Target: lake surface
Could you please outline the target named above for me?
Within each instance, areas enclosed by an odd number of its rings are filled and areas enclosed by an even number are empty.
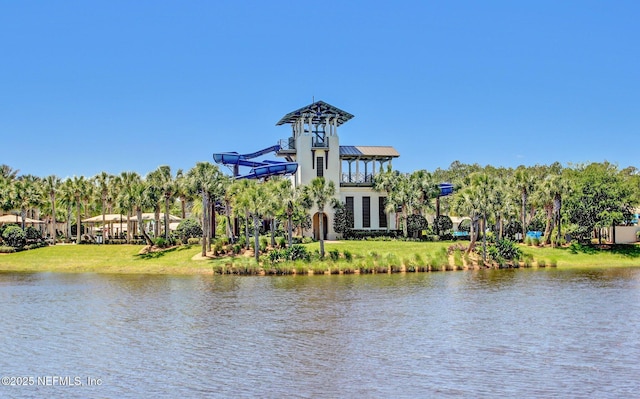
[[[134,276],[87,274],[32,274],[0,273],[0,372],[3,376],[0,398],[130,398],[281,397],[311,398],[486,397],[588,397],[607,398],[640,397],[640,269],[602,269],[594,270],[495,270],[412,274],[275,277],[197,276]]]

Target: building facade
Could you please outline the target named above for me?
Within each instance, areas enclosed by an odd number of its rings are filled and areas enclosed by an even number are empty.
[[[354,217],[352,228],[360,230],[396,230],[395,212],[386,212],[386,193],[373,190],[373,177],[391,166],[392,159],[400,155],[392,146],[366,146],[340,145],[340,138],[338,134],[338,128],[355,116],[322,101],[317,101],[307,106],[291,112],[282,117],[277,125],[289,125],[291,129],[291,138],[281,141],[278,155],[298,164],[297,172],[291,177],[295,187],[307,185],[316,177],[322,177],[334,183],[336,189],[335,198],[341,201],[352,213]],[[334,216],[334,209],[328,203],[321,216],[316,208],[312,209],[313,237],[320,238],[319,218],[323,216],[324,239],[334,239],[339,238],[333,228]]]

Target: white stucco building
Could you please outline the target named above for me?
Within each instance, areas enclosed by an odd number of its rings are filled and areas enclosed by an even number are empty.
[[[291,162],[298,162],[298,169],[292,179],[296,187],[308,184],[315,177],[322,176],[328,181],[333,181],[336,188],[335,197],[346,204],[354,216],[354,229],[371,230],[379,230],[396,229],[395,214],[385,212],[386,193],[373,191],[373,176],[386,169],[399,154],[392,146],[375,146],[341,145],[338,128],[355,116],[322,101],[317,101],[309,105],[288,113],[279,120],[277,125],[291,125],[291,137],[281,142],[281,147],[277,154]],[[333,228],[334,211],[329,204],[324,208],[324,239],[334,239],[338,238]],[[319,214],[316,209],[312,209],[313,237],[319,238]]]

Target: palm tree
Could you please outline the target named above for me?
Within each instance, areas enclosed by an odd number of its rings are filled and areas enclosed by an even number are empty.
[[[176,173],[175,186],[176,191],[175,194],[179,199],[181,204],[181,218],[184,219],[186,218],[186,204],[190,197],[189,182],[187,178],[182,169],[178,169]]]
[[[403,236],[408,238],[407,219],[409,214],[413,209],[421,195],[416,193],[410,185],[409,175],[400,173],[397,171],[392,171],[390,165],[385,172],[380,173],[374,177],[374,190],[387,193],[387,201],[386,212],[394,212],[398,209],[402,209],[400,218],[403,223]]]
[[[74,176],[72,182],[72,186],[73,192],[74,202],[76,206],[76,224],[77,228],[76,235],[76,243],[80,245],[81,239],[81,219],[82,219],[80,211],[83,198],[86,198],[86,193],[88,190],[88,184],[84,176],[79,176],[81,177]]]
[[[270,232],[271,246],[275,248],[275,231],[277,222],[283,206],[284,196],[286,195],[280,182],[289,182],[289,187],[291,187],[291,183],[289,179],[276,178],[272,178],[264,182],[269,202],[264,214],[270,221]]]
[[[13,182],[6,178],[0,176],[0,210],[4,211],[8,211],[14,208],[12,204],[10,194],[12,190],[12,186]]]
[[[292,183],[290,179],[279,179],[277,183],[276,191],[280,206],[280,212],[286,217],[287,223],[288,246],[291,247],[293,243],[293,217],[296,211],[296,208],[299,208],[301,204],[301,197],[302,191],[293,187]]]
[[[470,253],[474,250],[478,234],[478,222],[480,213],[479,206],[479,202],[477,196],[477,192],[467,187],[467,188],[458,191],[454,194],[453,209],[456,212],[461,215],[467,215],[471,218],[470,231],[470,244],[465,253]]]
[[[254,253],[256,262],[259,262],[259,252],[260,248],[259,243],[259,235],[261,220],[262,217],[267,210],[270,202],[265,184],[261,184],[254,180],[250,180],[248,189],[244,191],[241,195],[249,210],[249,212],[253,220],[254,234]]]
[[[166,165],[158,167],[157,171],[159,172],[157,176],[160,190],[162,194],[164,201],[164,230],[165,240],[169,240],[169,232],[170,200],[172,199],[175,192],[175,182],[172,176],[170,166]]]
[[[224,184],[220,182],[226,181],[218,167],[208,162],[198,162],[195,166],[187,172],[187,178],[190,184],[191,192],[200,194],[202,201],[202,227],[203,231],[202,248],[202,256],[206,256],[207,249],[210,248],[211,233],[210,220],[210,212],[214,211],[215,198],[221,197],[224,191]]]
[[[109,184],[113,177],[104,171],[94,177],[93,180],[97,186],[97,191],[99,192],[101,200],[102,217],[103,233],[103,244],[107,238],[106,221],[107,201],[109,193]]]
[[[43,180],[43,188],[49,199],[51,204],[51,219],[50,232],[52,239],[52,245],[55,245],[56,239],[56,206],[55,208],[56,200],[56,192],[59,188],[61,183],[61,179],[54,175],[50,175]]]
[[[10,191],[11,202],[15,207],[19,208],[22,220],[21,225],[22,229],[25,230],[26,224],[27,211],[34,206],[39,206],[40,202],[40,193],[37,185],[39,181],[39,178],[29,175],[21,176],[13,183],[11,193]]]
[[[61,183],[59,193],[59,198],[62,205],[66,207],[66,221],[67,225],[66,232],[66,238],[71,240],[71,227],[72,207],[74,203],[74,190],[73,179],[67,178]]]
[[[19,170],[11,168],[9,165],[3,164],[1,165],[0,166],[0,178],[6,179],[7,180],[11,182],[16,180],[18,176]]]
[[[154,209],[154,236],[158,237],[160,233],[160,214],[161,209],[160,205],[162,194],[161,190],[162,180],[161,171],[158,169],[147,174],[146,179],[145,179],[149,184],[148,195],[153,204],[152,208]]]
[[[563,195],[567,193],[569,189],[567,182],[562,175],[551,172],[541,183],[540,189],[537,193],[538,201],[545,211],[547,220],[545,230],[545,244],[549,245],[553,243],[559,245],[561,237],[561,217],[562,199]],[[557,226],[556,242],[553,242],[551,237],[554,226]]]
[[[235,180],[229,187],[227,191],[227,197],[231,199],[234,214],[239,217],[243,217],[245,220],[245,249],[249,249],[250,244],[249,233],[249,227],[250,213],[249,204],[247,200],[248,197],[244,195],[245,192],[251,189],[253,182],[248,179],[242,179],[238,180]]]
[[[149,184],[141,179],[134,179],[129,187],[130,199],[136,213],[139,234],[143,236],[148,245],[152,246],[154,243],[147,233],[144,227],[142,215],[143,209],[151,204],[150,198],[147,194]]]
[[[526,209],[528,196],[533,191],[535,182],[533,172],[523,166],[521,166],[516,169],[513,182],[515,190],[519,192],[521,200],[521,212],[522,234],[522,239],[524,240],[527,231],[526,216]]]
[[[333,181],[326,182],[324,177],[317,177],[310,181],[309,185],[304,188],[306,196],[313,202],[314,202],[318,209],[319,232],[320,246],[320,255],[322,259],[325,253],[324,250],[324,228],[323,224],[324,214],[324,209],[331,197],[335,195],[336,190]]]
[[[121,212],[126,212],[127,218],[127,241],[131,241],[131,219],[134,208],[134,199],[135,195],[134,188],[141,180],[140,175],[135,172],[122,172],[119,181],[121,186],[117,200],[118,206]]]
[[[409,177],[410,185],[415,194],[417,200],[417,204],[416,206],[421,213],[426,210],[434,210],[431,200],[437,197],[440,193],[440,189],[432,174],[425,170],[419,170],[412,173]]]
[[[491,199],[494,188],[495,180],[485,172],[481,173],[477,173],[472,176],[470,189],[475,191],[478,210],[482,216],[483,224],[482,222],[483,245],[483,261],[486,261],[487,244],[486,241],[487,216],[491,209]]]

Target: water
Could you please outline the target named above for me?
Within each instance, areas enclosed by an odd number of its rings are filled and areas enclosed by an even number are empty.
[[[501,270],[357,276],[245,277],[221,276],[133,276],[85,274],[0,274],[0,374],[26,386],[0,386],[0,398],[189,398],[216,397],[374,398],[423,397],[640,397],[640,269],[602,269],[589,271],[543,270]]]

